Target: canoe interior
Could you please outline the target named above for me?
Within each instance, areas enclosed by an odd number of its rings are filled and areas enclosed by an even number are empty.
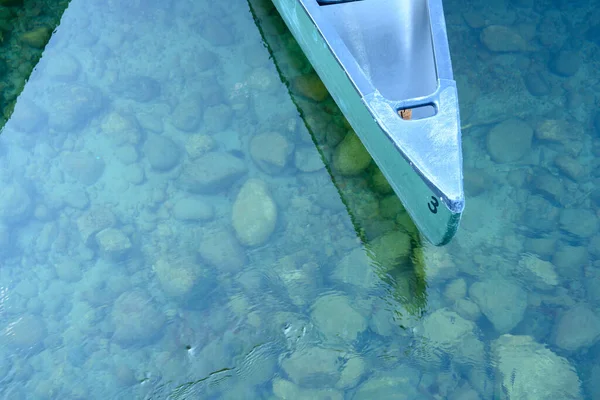
[[[436,90],[438,82],[435,64],[433,44],[427,0],[365,0],[324,6],[320,7],[324,16],[335,29],[371,84],[386,98],[393,101],[416,98],[430,95]],[[423,108],[413,113],[414,118],[424,118],[418,113],[432,113],[434,108]]]

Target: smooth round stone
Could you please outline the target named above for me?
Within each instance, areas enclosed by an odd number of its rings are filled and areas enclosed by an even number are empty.
[[[63,158],[63,168],[67,174],[77,181],[86,185],[91,185],[98,181],[98,180],[102,175],[104,171],[105,165],[102,159],[89,152],[71,152],[65,154]]]
[[[194,160],[185,166],[181,174],[177,179],[177,183],[180,188],[195,193],[217,193],[227,189],[247,172],[247,167],[242,160],[228,153],[218,152],[210,152],[205,155]]]
[[[237,272],[246,264],[247,258],[243,249],[239,244],[234,235],[227,230],[220,230],[206,235],[201,242],[198,251],[203,260],[215,267],[227,272]]]
[[[115,328],[113,339],[122,345],[139,344],[144,344],[160,335],[166,320],[165,316],[156,305],[148,294],[140,290],[124,293],[117,298],[113,306],[111,315],[113,324]]]
[[[47,59],[47,63],[45,67],[45,71],[49,78],[65,82],[70,82],[74,81],[78,78],[81,68],[79,61],[71,55],[63,51],[59,53],[54,53],[49,57]]]
[[[19,130],[23,132],[29,133],[33,132],[42,126],[47,120],[47,113],[32,101],[25,98],[20,98],[16,104],[10,120],[9,120],[8,124],[12,124]]]
[[[550,86],[547,81],[539,72],[529,73],[529,74],[525,75],[524,80],[525,85],[528,91],[534,96],[544,96],[550,94]]]
[[[242,187],[235,200],[232,212],[232,220],[234,229],[239,240],[243,245],[250,246],[257,246],[265,243],[275,229],[278,214],[276,205],[269,193],[266,183],[257,179],[249,179]]]
[[[581,64],[581,57],[579,53],[575,51],[561,50],[551,59],[550,64],[550,70],[554,73],[561,76],[565,77],[569,77],[575,75],[579,69]]]
[[[233,37],[231,26],[227,26],[223,24],[218,20],[214,19],[206,19],[202,25],[202,29],[201,33],[203,38],[207,40],[211,45],[216,46],[231,46],[234,42],[234,35]]]
[[[324,168],[324,163],[319,153],[314,146],[303,146],[296,149],[294,157],[295,165],[297,169],[303,172],[315,172],[320,170]]]
[[[490,51],[497,52],[516,52],[525,51],[527,48],[527,43],[517,32],[508,27],[499,25],[492,25],[483,29],[480,35],[480,40]]]
[[[212,206],[201,199],[191,198],[182,198],[176,202],[173,208],[173,215],[175,219],[186,221],[204,221],[212,219],[214,215],[214,210]]]
[[[362,172],[370,165],[372,158],[356,134],[352,132],[348,134],[336,148],[334,152],[333,163],[335,169],[343,175],[347,176],[356,175]]]
[[[12,324],[11,325],[11,333],[9,337],[11,344],[19,348],[24,349],[30,348],[40,344],[47,335],[47,330],[45,322],[40,317],[31,315],[25,315]]]
[[[530,151],[532,142],[533,130],[527,123],[521,120],[513,118],[502,122],[493,127],[489,132],[487,138],[487,148],[490,155],[494,161],[501,163],[505,163],[518,161]]]
[[[139,102],[148,102],[160,96],[161,92],[161,87],[159,82],[153,78],[147,76],[143,76],[131,76],[120,79],[114,86],[114,91],[122,96],[122,97]]]
[[[27,191],[20,184],[9,184],[4,186],[0,192],[0,219],[1,219],[8,223],[17,223],[29,217],[33,209],[33,203]]]
[[[285,137],[277,133],[265,133],[254,136],[250,143],[250,153],[255,163],[264,171],[271,174],[276,174],[282,171],[286,166],[293,151],[293,144],[288,141]]]
[[[198,129],[203,117],[203,106],[201,98],[198,94],[194,96],[189,96],[183,99],[175,108],[171,117],[171,123],[178,129],[187,132],[192,132]]]
[[[169,138],[153,134],[148,136],[148,138],[144,145],[144,153],[152,168],[157,171],[168,171],[177,165],[180,159],[181,151],[175,142]]]

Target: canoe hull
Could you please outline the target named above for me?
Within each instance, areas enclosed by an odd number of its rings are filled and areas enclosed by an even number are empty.
[[[383,173],[424,237],[435,245],[443,245],[449,242],[457,231],[463,207],[462,199],[447,199],[414,165],[391,135],[390,128],[381,117],[381,113],[395,112],[387,101],[379,101],[377,92],[367,93],[359,89],[361,83],[355,80],[363,78],[358,74],[348,74],[348,68],[342,65],[339,58],[339,48],[334,49],[331,45],[331,32],[326,38],[314,21],[315,15],[306,9],[306,4],[301,0],[273,0],[274,5],[339,107]],[[456,89],[451,85],[437,88],[439,92],[448,92],[456,98]],[[390,109],[377,110],[386,107]],[[436,93],[440,96],[444,93]]]

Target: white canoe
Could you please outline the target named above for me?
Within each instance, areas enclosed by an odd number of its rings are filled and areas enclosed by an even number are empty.
[[[464,205],[460,120],[456,87],[453,75],[441,0],[273,0],[274,5],[336,102],[404,205],[423,236],[435,245],[443,245],[449,242],[457,231]]]

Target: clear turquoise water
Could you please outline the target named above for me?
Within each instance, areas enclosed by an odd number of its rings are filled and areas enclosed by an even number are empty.
[[[346,176],[336,166],[339,146],[349,128],[267,0],[244,1],[134,2],[73,0],[0,136],[0,398],[13,399],[176,399],[495,399],[598,398],[600,324],[596,164],[600,126],[598,113],[599,15],[591,1],[572,7],[565,2],[525,1],[444,5],[461,104],[467,207],[459,234],[449,246],[437,249],[423,242],[372,164],[358,175]]]

